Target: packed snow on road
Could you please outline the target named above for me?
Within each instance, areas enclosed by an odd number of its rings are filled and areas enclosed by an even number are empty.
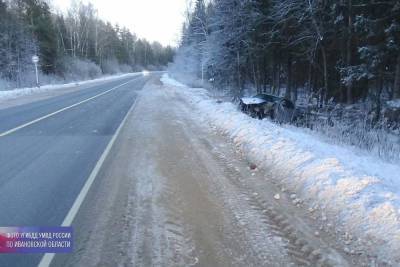
[[[350,253],[358,253],[362,247],[368,247],[376,253],[377,257],[387,262],[399,262],[400,240],[400,183],[398,179],[400,171],[400,166],[391,164],[350,147],[331,144],[320,136],[306,129],[297,128],[289,125],[278,125],[268,120],[261,120],[253,119],[240,112],[233,103],[216,101],[207,90],[199,88],[190,88],[176,81],[166,74],[162,78],[163,83],[174,87],[175,91],[191,101],[196,107],[195,116],[208,125],[229,136],[248,158],[266,170],[270,175],[281,187],[281,192],[276,192],[275,199],[279,200],[283,191],[289,190],[296,193],[292,198],[307,203],[309,214],[316,214],[317,218],[321,223],[321,228],[327,229],[334,227],[336,231],[343,233],[350,239],[358,237],[357,245],[352,248],[345,248]]]

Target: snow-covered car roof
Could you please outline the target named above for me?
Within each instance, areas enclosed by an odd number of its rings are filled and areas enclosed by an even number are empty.
[[[254,97],[244,97],[246,98],[241,98],[242,102],[247,105],[252,104],[261,104],[266,102],[266,101],[260,98]]]
[[[263,94],[259,94],[255,95],[256,96],[242,98],[243,103],[248,104],[259,104],[267,102],[271,102],[274,103],[283,100],[283,98],[277,96],[261,93]]]

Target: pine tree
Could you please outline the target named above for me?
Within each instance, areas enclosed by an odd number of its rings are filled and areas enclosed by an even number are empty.
[[[55,60],[57,56],[57,41],[51,14],[50,9],[47,3],[43,1],[39,0],[18,0],[18,6],[20,14],[24,19],[29,26],[31,32],[38,42],[39,48],[39,52],[41,60],[41,68],[44,73],[53,73],[55,69]]]

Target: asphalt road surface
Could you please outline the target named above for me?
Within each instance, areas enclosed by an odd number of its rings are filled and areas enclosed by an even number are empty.
[[[280,191],[262,170],[251,170],[249,163],[224,135],[213,131],[196,116],[191,100],[184,97],[171,87],[165,86],[155,77],[149,81],[138,95],[135,107],[128,117],[72,224],[75,231],[75,246],[73,254],[59,254],[54,257],[51,266],[139,266],[204,266],[208,267],[231,266],[353,266],[346,255],[340,251],[330,237],[319,238],[314,235],[317,228],[304,210],[293,204],[288,196],[276,201],[273,194]]]
[[[349,253],[343,248],[347,245],[341,234],[325,226],[318,216],[300,203],[293,203],[292,194],[273,179],[268,170],[258,169],[239,148],[235,147],[229,137],[202,121],[193,104],[194,99],[187,98],[176,87],[163,85],[158,74],[149,74],[100,83],[49,98],[5,108],[0,105],[0,204],[0,226],[48,226],[71,225],[74,230],[74,250],[71,254],[0,255],[0,266],[68,266],[213,266],[375,266],[368,253]]]
[[[30,103],[7,108],[0,110],[0,221],[1,227],[12,226],[60,226],[99,159],[127,113],[135,102],[138,90],[142,89],[144,85],[150,76],[138,75],[100,83],[54,97]],[[36,266],[39,262],[43,255],[0,255],[0,266]]]

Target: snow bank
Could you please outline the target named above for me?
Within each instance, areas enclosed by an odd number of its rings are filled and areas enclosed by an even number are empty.
[[[83,81],[64,84],[44,85],[39,88],[35,87],[31,88],[21,88],[12,90],[8,90],[4,91],[0,90],[0,101],[8,100],[37,93],[50,91],[51,90],[55,90],[69,88],[74,87],[80,85],[84,85],[98,82],[109,81],[126,77],[134,76],[142,74],[141,72],[139,73],[132,73],[108,76],[92,80]]]
[[[397,100],[392,100],[387,102],[388,106],[392,108],[400,108],[400,99],[395,99]]]
[[[368,243],[375,248],[382,260],[400,261],[400,166],[387,163],[375,158],[349,148],[326,143],[322,139],[308,131],[292,126],[279,126],[267,120],[259,120],[253,119],[243,114],[231,103],[225,103],[219,104],[207,94],[207,90],[189,88],[171,79],[165,74],[161,81],[194,103],[203,119],[230,136],[236,145],[240,146],[250,159],[270,172],[271,176],[284,186],[300,194],[311,208],[320,210],[336,223],[339,229],[357,234],[361,239],[363,244]]]

